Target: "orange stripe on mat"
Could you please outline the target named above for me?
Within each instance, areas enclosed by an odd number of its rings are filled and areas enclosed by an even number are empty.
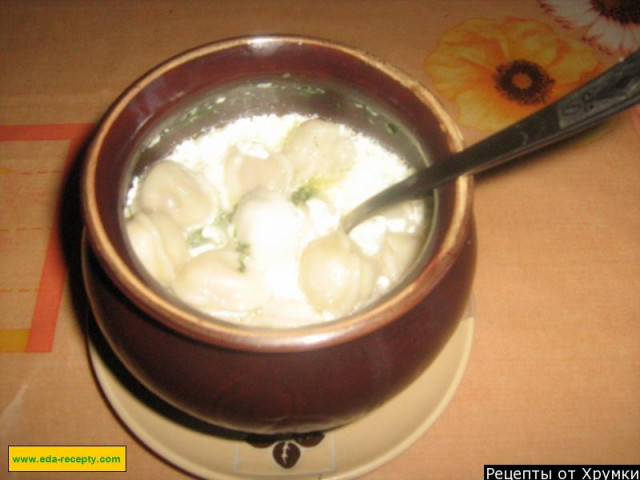
[[[72,142],[85,139],[93,126],[92,124],[74,124],[49,124],[27,125],[0,125],[0,141],[37,141],[60,140],[68,140]]]
[[[23,351],[30,352],[51,352],[53,345],[56,325],[66,279],[66,269],[58,230],[61,204],[61,199],[58,200],[48,241],[36,299],[27,340]],[[63,171],[65,178],[73,160],[79,152],[80,148],[87,139],[93,124],[43,124],[41,125],[0,125],[0,141],[36,141],[69,140],[69,145]],[[12,342],[12,348],[16,347],[17,343]]]

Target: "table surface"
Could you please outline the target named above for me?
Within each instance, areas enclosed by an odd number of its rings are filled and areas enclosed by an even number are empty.
[[[87,308],[78,261],[80,221],[77,186],[83,146],[97,122],[117,96],[141,74],[167,58],[195,46],[231,36],[266,33],[289,33],[319,36],[362,48],[401,68],[432,89],[471,144],[496,129],[500,120],[538,106],[571,83],[575,85],[628,53],[618,45],[603,46],[590,37],[590,26],[568,18],[568,8],[553,8],[553,0],[334,1],[172,1],[5,1],[0,2],[0,403],[0,452],[8,445],[127,445],[127,474],[107,474],[107,478],[186,478],[186,474],[170,466],[137,441],[110,409],[92,375],[83,328]],[[640,464],[640,110],[625,112],[594,130],[534,157],[477,177],[474,206],[479,248],[474,290],[476,324],[470,362],[455,396],[436,423],[405,452],[382,467],[365,475],[364,479],[482,479],[483,464]],[[550,77],[545,96],[526,102],[496,91],[498,65],[520,60],[534,62]],[[498,121],[486,113],[494,100]],[[6,471],[7,456],[0,453],[0,471]],[[532,76],[511,79],[528,85]]]

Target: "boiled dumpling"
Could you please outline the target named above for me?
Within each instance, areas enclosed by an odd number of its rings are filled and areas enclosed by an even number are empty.
[[[379,255],[382,265],[383,274],[392,282],[396,282],[403,274],[407,272],[415,261],[420,251],[423,241],[422,236],[405,233],[398,233],[388,232],[385,237],[382,243]]]
[[[338,231],[332,234],[315,239],[308,244],[302,255],[300,265],[300,286],[310,303],[318,310],[325,311],[338,315],[347,314],[360,304],[367,300],[373,292],[376,284],[376,271],[373,261],[362,253],[354,242],[343,231]]]
[[[192,306],[208,313],[214,314],[221,311],[234,312],[246,312],[256,309],[269,300],[271,293],[263,277],[242,267],[242,254],[231,247],[207,251],[190,260],[181,270],[172,285],[173,292],[181,299]]]
[[[141,262],[148,272],[162,284],[166,286],[172,281],[178,268],[187,261],[189,254],[186,240],[182,229],[169,217],[161,212],[149,213],[139,212],[127,221],[126,228],[129,240],[133,249]]]
[[[141,183],[138,195],[139,208],[147,212],[161,211],[173,218],[181,227],[186,228],[201,225],[212,219],[215,214],[215,202],[212,195],[213,188],[209,187],[204,176],[198,174],[175,162],[168,160],[162,160],[151,167]]]
[[[267,270],[283,263],[287,263],[295,258],[297,248],[302,230],[303,220],[297,208],[280,193],[266,190],[258,190],[242,198],[235,211],[232,220],[235,230],[237,240],[248,245],[249,253],[247,264],[252,268]]]
[[[265,156],[255,156],[244,154],[236,149],[227,157],[225,164],[225,181],[230,197],[237,200],[246,194],[259,188],[264,188],[284,191],[290,183],[292,176],[292,168],[288,161],[282,155],[276,154]]]
[[[304,122],[292,130],[285,141],[282,151],[291,163],[295,173],[295,181],[299,183],[307,181],[311,179],[330,180],[337,178],[343,173],[351,169],[355,162],[356,150],[353,139],[338,125],[319,119],[312,119]]]

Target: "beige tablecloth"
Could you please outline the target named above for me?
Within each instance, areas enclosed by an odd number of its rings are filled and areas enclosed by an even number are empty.
[[[500,122],[535,108],[609,66],[638,45],[638,22],[625,25],[637,41],[630,48],[592,36],[586,12],[573,18],[569,8],[555,8],[552,0],[335,1],[185,1],[5,0],[0,3],[0,393],[0,471],[7,472],[7,445],[127,445],[127,473],[79,473],[73,478],[188,478],[137,440],[111,410],[92,374],[83,331],[86,309],[78,258],[80,224],[77,185],[82,149],[103,112],[128,85],[154,65],[189,48],[230,36],[266,33],[291,33],[319,36],[361,48],[387,60],[432,88],[471,144],[499,127]],[[474,202],[480,251],[474,287],[475,329],[470,361],[457,392],[439,419],[405,452],[363,478],[370,480],[393,479],[463,480],[482,477],[484,464],[640,464],[640,114],[627,111],[591,132],[535,157],[478,177]],[[515,98],[514,92],[500,86],[498,65],[536,66],[545,76],[540,79],[538,97]],[[535,79],[526,69],[511,76],[512,85],[525,91]],[[41,478],[38,474],[2,473],[10,478]],[[48,474],[46,478],[69,478],[67,474]]]

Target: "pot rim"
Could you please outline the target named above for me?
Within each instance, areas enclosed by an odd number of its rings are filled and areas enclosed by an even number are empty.
[[[299,327],[283,329],[244,326],[206,316],[194,310],[182,308],[178,303],[160,294],[146,284],[141,277],[126,264],[109,238],[100,217],[95,188],[97,180],[96,171],[100,151],[111,126],[133,98],[149,84],[174,67],[217,52],[238,47],[263,48],[283,43],[318,46],[339,51],[373,67],[411,91],[437,118],[453,150],[461,150],[463,146],[462,136],[458,128],[432,93],[415,79],[368,52],[332,41],[305,36],[285,35],[261,35],[239,37],[213,42],[181,53],[158,65],[127,88],[109,110],[101,122],[88,149],[82,176],[82,207],[88,241],[101,266],[112,280],[136,306],[167,327],[199,341],[227,348],[260,352],[296,352],[329,347],[366,335],[383,327],[415,307],[439,282],[451,267],[466,242],[471,224],[473,177],[461,176],[453,182],[455,189],[453,215],[442,241],[423,270],[397,294],[372,308],[341,319]]]

